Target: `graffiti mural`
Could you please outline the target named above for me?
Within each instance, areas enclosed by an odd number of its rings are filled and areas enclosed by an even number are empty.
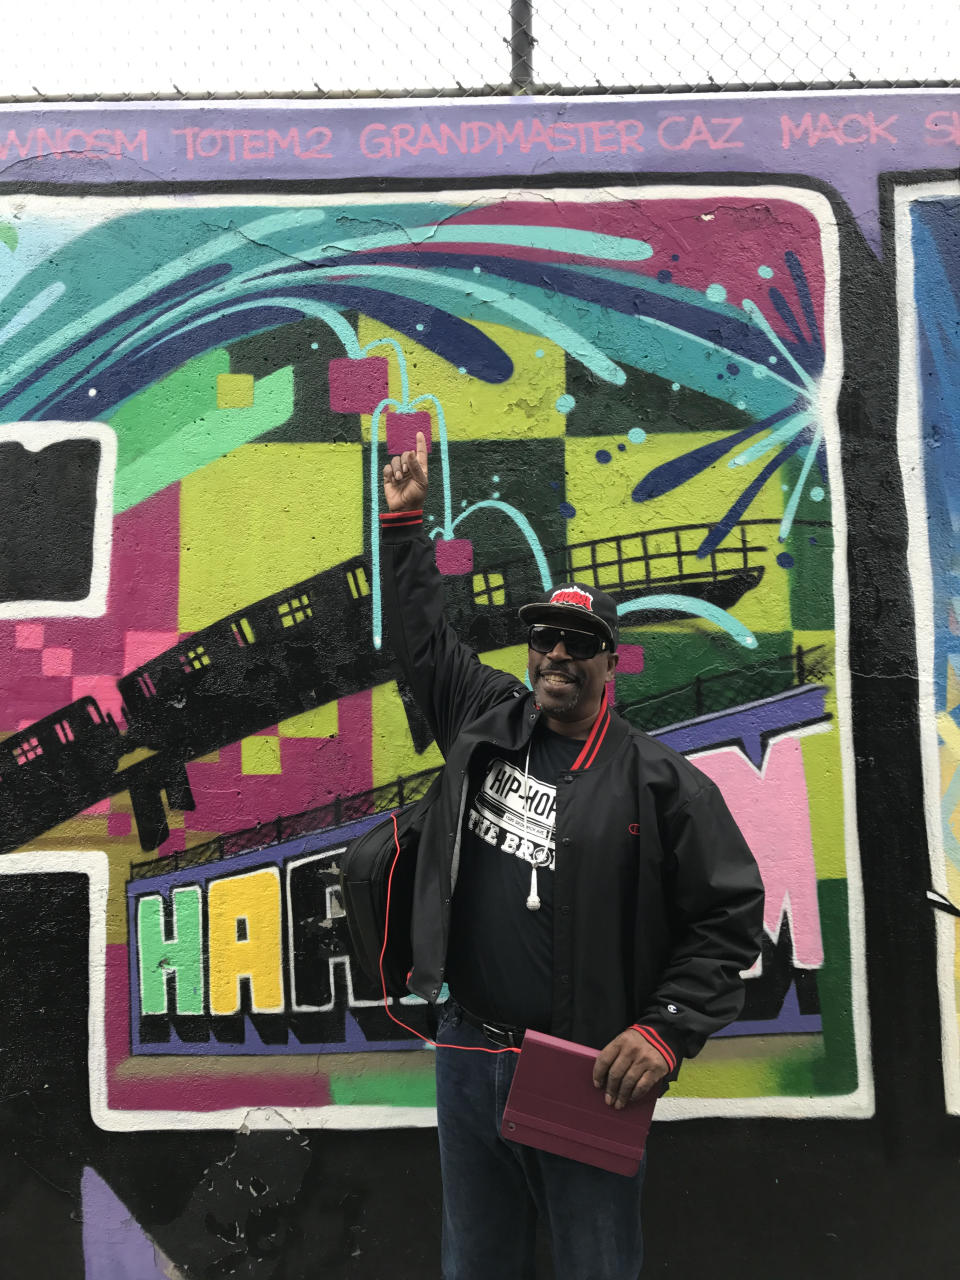
[[[957,816],[960,758],[960,680],[956,578],[957,481],[960,474],[960,424],[956,396],[957,322],[960,317],[960,273],[954,249],[956,220],[960,213],[960,187],[954,182],[902,187],[897,193],[898,280],[900,309],[905,321],[901,333],[901,378],[905,393],[900,412],[900,450],[910,517],[910,548],[918,622],[921,725],[932,887],[927,896],[937,913],[943,1053],[947,1105],[952,1112],[960,1114],[960,948],[960,846]]]
[[[767,893],[764,942],[739,1019],[684,1067],[654,1126],[647,1186],[650,1266],[704,1274],[724,1242],[748,1280],[894,1274],[903,1256],[946,1274],[942,1224],[956,1198],[960,1102],[960,895],[956,558],[959,93],[890,92],[408,102],[5,105],[0,122],[0,926],[0,1173],[3,1273],[122,1280],[150,1277],[434,1275],[440,1205],[427,1010],[414,996],[387,1005],[352,957],[337,880],[344,843],[428,788],[442,759],[402,681],[383,626],[376,533],[382,460],[426,432],[433,480],[425,518],[455,625],[486,660],[521,675],[526,661],[517,605],[568,576],[596,583],[617,600],[624,643],[611,695],[625,718],[689,757],[719,785],[760,862]],[[690,1233],[685,1215],[695,1200],[705,1227]]]
[[[279,1107],[306,1124],[432,1122],[432,1056],[415,1037],[425,1013],[414,996],[403,1002],[404,1030],[351,960],[336,880],[338,852],[379,813],[423,792],[441,758],[402,688],[382,631],[377,520],[381,460],[426,432],[439,479],[427,519],[457,626],[492,663],[524,670],[517,604],[567,576],[594,582],[617,599],[625,637],[614,695],[626,718],[684,752],[718,782],[759,859],[767,888],[766,947],[748,980],[744,1016],[688,1067],[663,1110],[675,1114],[859,1114],[870,1108],[857,852],[850,821],[849,693],[842,605],[844,512],[835,406],[843,364],[837,293],[839,240],[830,204],[813,194],[762,186],[408,194],[374,202],[357,195],[20,198],[8,208],[19,237],[8,272],[0,408],[51,455],[63,424],[92,418],[111,473],[96,502],[112,502],[108,587],[94,616],[48,619],[9,592],[19,612],[0,624],[6,685],[1,847],[104,849],[109,861],[101,1079],[90,1081],[98,1122],[106,1127],[235,1125],[257,1109]],[[92,563],[96,546],[62,519],[63,497],[90,468],[72,455],[31,483],[40,516]],[[32,595],[66,590],[43,578]]]

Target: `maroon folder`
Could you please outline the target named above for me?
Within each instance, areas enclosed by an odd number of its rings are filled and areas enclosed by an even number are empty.
[[[526,1032],[503,1117],[501,1137],[631,1177],[638,1171],[654,1109],[663,1088],[656,1086],[641,1099],[620,1110],[605,1104],[603,1091],[594,1087],[591,1074],[599,1051],[536,1031]]]

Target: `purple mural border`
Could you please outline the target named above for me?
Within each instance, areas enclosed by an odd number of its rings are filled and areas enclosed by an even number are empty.
[[[0,110],[0,184],[100,187],[115,184],[308,181],[317,182],[441,181],[453,185],[476,179],[536,178],[538,183],[584,173],[612,178],[704,174],[797,177],[798,182],[828,184],[845,200],[876,253],[880,247],[878,179],[886,171],[955,167],[960,150],[960,91],[916,89],[807,94],[677,95],[577,99],[549,98],[357,103],[280,102],[109,104],[24,104]]]

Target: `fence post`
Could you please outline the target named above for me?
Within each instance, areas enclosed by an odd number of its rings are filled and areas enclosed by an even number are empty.
[[[533,51],[534,39],[532,33],[533,7],[532,0],[511,0],[511,32],[510,49],[512,57],[511,79],[513,92],[519,94],[530,93],[533,82]]]

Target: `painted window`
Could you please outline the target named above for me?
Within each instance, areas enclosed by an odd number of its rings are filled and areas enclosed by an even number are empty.
[[[71,726],[67,720],[55,724],[55,730],[60,742],[64,745],[71,743],[75,740],[75,736]]]
[[[506,603],[505,593],[504,578],[502,574],[497,572],[480,572],[473,575],[473,586],[474,600],[477,605],[502,605]]]
[[[137,676],[137,681],[145,697],[149,698],[156,695],[156,688],[149,673],[143,672]]]
[[[347,577],[351,593],[354,599],[359,599],[370,594],[370,587],[365,568],[361,565],[354,569],[348,571]]]
[[[256,637],[253,628],[248,619],[245,617],[235,622],[231,622],[231,630],[238,647],[246,647],[256,642]]]
[[[202,644],[201,643],[181,654],[181,664],[184,671],[188,673],[201,670],[211,665],[211,661]]]
[[[19,746],[15,748],[13,754],[17,764],[21,766],[43,754],[43,749],[37,737],[30,737],[32,738],[22,740]]]
[[[310,596],[305,593],[300,596],[278,605],[278,614],[284,628],[290,628],[301,623],[308,618],[312,618],[312,609],[310,605]]]

